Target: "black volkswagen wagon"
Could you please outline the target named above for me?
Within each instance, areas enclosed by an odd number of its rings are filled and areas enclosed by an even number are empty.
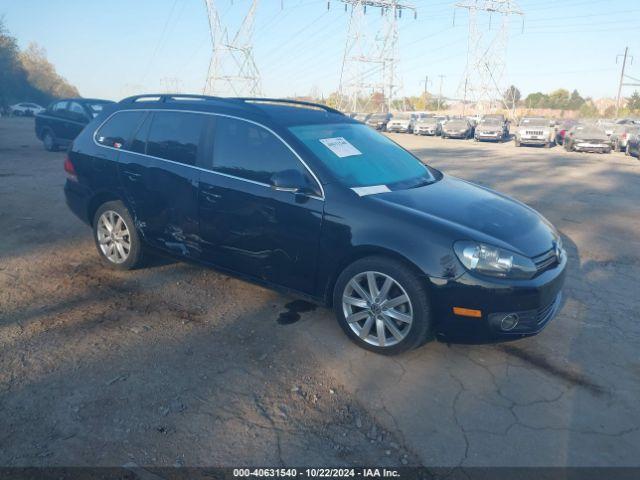
[[[140,265],[146,251],[155,250],[210,267],[332,307],[340,324],[348,336],[362,347],[389,355],[419,346],[434,334],[469,331],[494,339],[516,338],[538,333],[558,311],[567,260],[558,231],[538,213],[521,203],[490,190],[450,176],[428,166],[383,135],[327,106],[285,100],[159,95],[134,96],[108,107],[75,139],[65,162],[67,203],[75,214],[92,227],[98,252],[109,266],[128,270]]]

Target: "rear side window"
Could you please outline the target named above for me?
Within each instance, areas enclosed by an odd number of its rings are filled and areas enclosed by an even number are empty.
[[[102,145],[119,149],[123,147],[131,136],[147,112],[139,111],[126,111],[117,113],[110,117],[98,130],[95,137],[97,142]]]
[[[60,101],[62,102],[58,102],[53,105],[52,110],[54,112],[61,112],[66,110],[68,102],[64,101]]]
[[[230,118],[220,117],[216,119],[215,133],[213,169],[217,171],[238,177],[267,184],[271,184],[271,178],[274,173],[292,169],[301,170],[306,176],[306,171],[299,160],[285,144],[271,133],[262,127],[245,121]]]
[[[154,114],[147,140],[147,154],[156,157],[189,165],[196,165],[201,135],[207,116],[199,114],[176,112],[159,112]]]

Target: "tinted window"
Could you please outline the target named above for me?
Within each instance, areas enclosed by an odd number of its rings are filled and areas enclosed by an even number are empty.
[[[66,110],[68,102],[64,101],[60,102],[58,102],[53,105],[52,110],[53,112],[57,112],[59,113]]]
[[[216,119],[216,130],[214,146],[214,170],[247,179],[267,184],[271,184],[271,177],[275,173],[293,169],[301,171],[306,175],[306,171],[299,160],[287,146],[270,132],[260,126],[244,121],[222,117]]]
[[[117,113],[108,119],[106,123],[96,132],[96,141],[103,145],[116,148],[122,148],[130,137],[144,116],[146,112],[138,111],[130,111],[126,112],[121,112]]]
[[[137,153],[144,154],[146,153],[146,143],[150,125],[152,119],[152,115],[148,115],[141,126],[138,129],[133,136],[130,145],[127,146],[127,150]]]
[[[155,112],[151,125],[147,143],[147,154],[153,156],[189,165],[195,165],[197,157],[202,129],[207,117],[200,114],[176,112]]]

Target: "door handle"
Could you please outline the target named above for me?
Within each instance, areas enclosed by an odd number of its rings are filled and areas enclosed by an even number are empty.
[[[139,181],[142,176],[142,174],[132,172],[128,171],[125,171],[124,174],[128,177],[130,181],[135,182]]]

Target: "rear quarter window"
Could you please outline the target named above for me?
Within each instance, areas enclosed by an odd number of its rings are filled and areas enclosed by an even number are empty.
[[[96,142],[104,146],[116,148],[123,148],[144,117],[147,112],[139,111],[128,111],[124,112],[119,112],[110,117],[97,131],[95,137]]]

